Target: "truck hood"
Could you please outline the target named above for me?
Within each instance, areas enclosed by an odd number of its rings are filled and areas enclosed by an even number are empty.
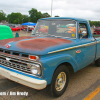
[[[57,50],[63,49],[68,47],[72,47],[70,46],[75,45],[73,38],[71,41],[71,39],[67,39],[52,37],[43,37],[35,36],[31,36],[29,37],[25,36],[23,37],[12,38],[10,39],[0,40],[0,48],[11,50],[16,51],[23,52],[36,55],[41,55],[48,54],[50,52]]]

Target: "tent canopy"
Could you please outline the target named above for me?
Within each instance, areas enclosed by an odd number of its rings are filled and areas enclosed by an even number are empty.
[[[22,25],[24,25],[35,26],[36,24],[37,23],[28,22],[24,23],[20,24]]]

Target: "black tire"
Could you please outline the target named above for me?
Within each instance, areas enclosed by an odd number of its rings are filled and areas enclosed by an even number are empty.
[[[49,87],[50,88],[50,91],[52,96],[53,95],[54,97],[58,97],[61,96],[65,91],[68,85],[68,82],[69,82],[69,73],[67,68],[67,66],[63,65],[59,66],[55,72],[53,76],[52,81]],[[61,86],[61,88],[60,88],[61,90],[59,90],[59,88]],[[64,82],[65,79],[66,81]],[[64,76],[66,76],[65,78]],[[56,86],[58,86],[56,87]],[[61,76],[61,77],[60,76]],[[60,77],[60,78],[59,77]],[[58,88],[57,88],[58,87]]]
[[[100,67],[100,58],[95,61],[95,65],[98,67]]]

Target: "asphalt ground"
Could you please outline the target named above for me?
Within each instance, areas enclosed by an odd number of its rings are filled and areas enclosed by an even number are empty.
[[[19,35],[19,37],[24,36],[30,36],[31,35],[31,31],[27,32],[28,31],[13,31],[13,33],[14,37],[17,32]]]
[[[26,86],[20,84],[12,81],[2,76],[0,76],[0,100],[100,100],[100,67],[96,67],[95,64],[96,63],[93,63],[80,70],[70,76],[70,78],[68,86],[64,94],[60,97],[56,98],[52,97],[49,93],[48,87],[42,90],[36,90]],[[21,32],[18,32],[20,36],[27,36],[25,35],[30,36],[31,34],[31,32],[28,33],[24,31],[19,31]],[[28,93],[27,95],[21,94],[23,93]],[[16,32],[13,32],[14,36]]]

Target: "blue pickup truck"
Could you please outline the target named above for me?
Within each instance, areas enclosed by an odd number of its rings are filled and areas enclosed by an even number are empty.
[[[89,23],[87,20],[76,18],[59,17],[55,17],[53,18],[45,18],[39,19],[35,28],[31,36],[27,37],[27,36],[3,40],[0,40],[0,75],[1,75],[9,79],[22,84],[30,87],[36,89],[40,90],[46,88],[46,86],[48,86],[51,94],[56,97],[61,96],[64,92],[68,86],[69,78],[70,73],[74,73],[95,61],[96,66],[100,66],[100,38],[94,38],[92,35]],[[69,26],[67,27],[61,27],[63,26]]]

